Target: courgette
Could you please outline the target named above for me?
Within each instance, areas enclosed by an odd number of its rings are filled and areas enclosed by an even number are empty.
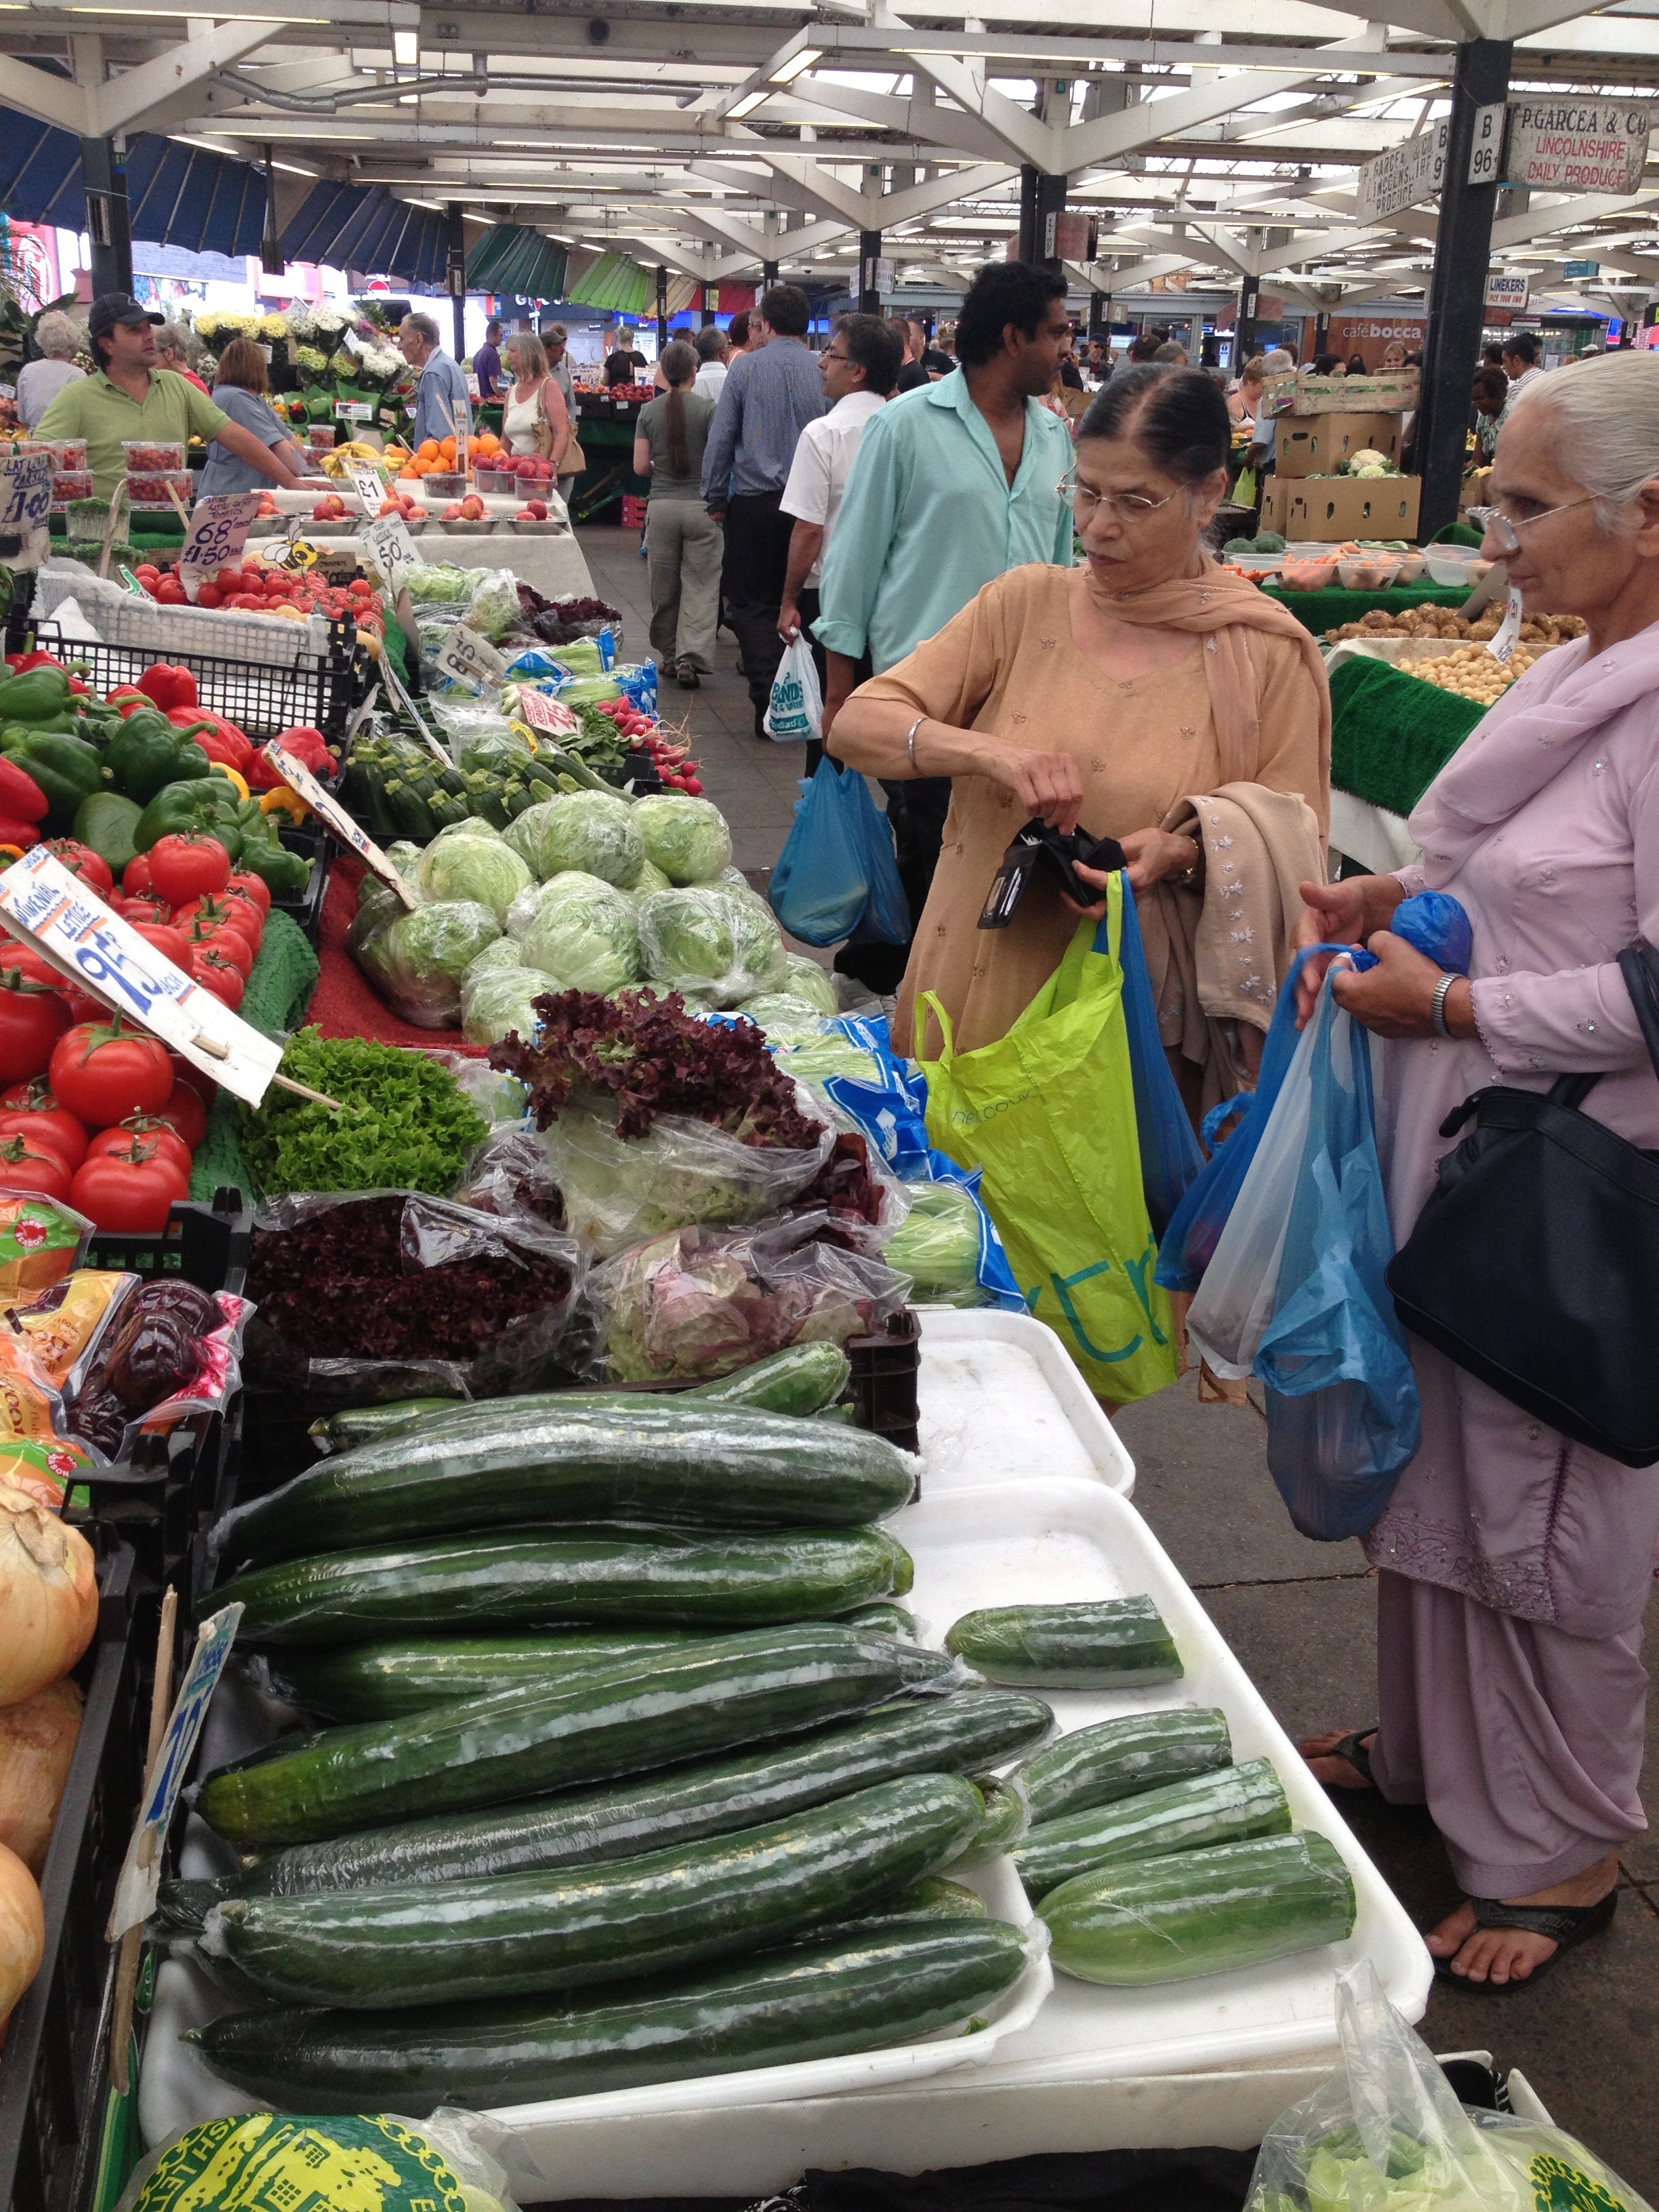
[[[1026,1961],[1026,1939],[1010,1923],[991,1919],[927,1925],[896,1921],[869,1933],[803,1943],[715,1969],[554,2005],[539,1999],[441,2007],[393,2015],[289,2007],[228,2014],[185,2035],[215,2072],[254,2098],[306,2112],[389,2111],[422,2118],[441,2104],[485,2109],[793,2063],[901,2044],[967,2021],[990,2007],[1014,1984]]]
[[[216,1592],[216,1604],[243,1603],[241,1633],[247,1641],[300,1645],[376,1641],[395,1635],[588,1623],[734,1629],[831,1616],[911,1587],[913,1565],[897,1541],[878,1529],[733,1534],[616,1524],[564,1528],[544,1536],[459,1537],[372,1551],[333,1553],[247,1571]]]
[[[210,1955],[222,1955],[271,1999],[380,2011],[426,2004],[440,1990],[447,2002],[560,1991],[672,1971],[778,1942],[817,1923],[863,1915],[953,1859],[982,1820],[983,1803],[975,1786],[956,1776],[929,1774],[892,1780],[775,1821],[609,1863],[447,1883],[332,1892],[296,1898],[239,1896],[210,1910],[200,1944]]]
[[[1349,1936],[1357,1910],[1352,1879],[1338,1851],[1322,1834],[1309,1832],[1238,1843],[1089,1873],[1067,1882],[1042,1899],[1039,1915],[1050,1929],[1054,1966],[1074,1978],[1119,1987],[1141,1987],[1253,1966]]]
[[[624,1405],[569,1406],[532,1414],[521,1401],[494,1401],[331,1456],[266,1497],[231,1512],[215,1535],[221,1557],[259,1559],[325,1547],[336,1550],[513,1522],[623,1520],[752,1529],[854,1527],[878,1520],[908,1503],[915,1491],[915,1462],[870,1432],[833,1429],[745,1407],[697,1407],[635,1398]]]
[[[1074,1730],[1022,1763],[1017,1774],[1029,1801],[1033,1821],[1041,1824],[1168,1784],[1231,1765],[1232,1755],[1226,1717],[1218,1709],[1186,1710],[1132,1714]]]
[[[642,1771],[816,1724],[882,1703],[905,1686],[907,1656],[895,1640],[821,1623],[700,1641],[681,1651],[653,1653],[598,1668],[577,1681],[518,1686],[479,1698],[452,1700],[407,1718],[339,1728],[210,1774],[199,1787],[195,1807],[222,1835],[245,1844],[302,1843],[410,1817],[481,1806]]]
[[[1018,1785],[992,1776],[975,1776],[985,1808],[979,1828],[960,1856],[963,1866],[979,1865],[1010,1850],[1027,1835],[1030,1826],[1029,1807]]]
[[[799,1417],[809,1416],[838,1399],[851,1378],[851,1364],[842,1348],[828,1341],[811,1341],[788,1347],[732,1374],[679,1394],[679,1403],[721,1403]]]
[[[1270,1762],[1259,1759],[1041,1824],[1012,1851],[1013,1862],[1030,1897],[1042,1899],[1060,1885],[1092,1869],[1289,1832],[1291,1826],[1288,1802]]]
[[[1150,1597],[1133,1596],[1120,1600],[989,1608],[963,1615],[948,1631],[944,1645],[990,1680],[1038,1688],[1097,1688],[1149,1685],[1178,1678],[1184,1671],[1173,1640]]]
[[[1042,1741],[1053,1726],[1052,1713],[1041,1701],[1020,1692],[981,1687],[928,1700],[889,1703],[808,1736],[594,1788],[577,1789],[487,1812],[434,1815],[276,1851],[258,1860],[234,1881],[235,1893],[298,1895],[318,1890],[454,1881],[617,1860],[657,1849],[673,1838],[688,1843],[804,1809],[886,1779],[919,1772],[971,1771]],[[198,1923],[206,1904],[190,1884],[166,1887],[190,1890],[185,1923]]]

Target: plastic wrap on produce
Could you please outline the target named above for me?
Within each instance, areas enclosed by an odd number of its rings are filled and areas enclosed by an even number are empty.
[[[641,902],[637,913],[641,949],[647,977],[666,988],[699,992],[718,1006],[732,1007],[762,993],[781,989],[785,978],[785,949],[775,922],[768,911],[713,886],[691,886],[659,892]]]
[[[556,1228],[567,1225],[562,1194],[540,1140],[525,1122],[499,1122],[471,1158],[462,1184],[454,1194],[455,1202],[485,1212],[508,1215],[522,1212],[536,1214]]]
[[[519,2190],[533,2202],[543,2195],[543,2177],[509,2130],[475,2113],[442,2107],[418,2122],[384,2112],[358,2117],[293,2116],[255,2112],[177,2130],[144,2156],[135,2169],[114,2212],[198,2212],[204,2205],[340,2208],[373,2205],[377,2212],[516,2212]]]
[[[461,975],[478,953],[501,934],[501,919],[492,908],[471,900],[437,901],[410,911],[391,896],[362,904],[347,933],[347,948],[392,1011],[414,1026],[433,1029],[456,1027],[461,1017]]]

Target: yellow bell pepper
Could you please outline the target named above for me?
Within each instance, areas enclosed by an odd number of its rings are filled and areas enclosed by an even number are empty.
[[[214,762],[211,765],[211,772],[219,773],[231,782],[240,799],[246,802],[251,795],[248,785],[244,778],[226,763]]]
[[[260,811],[264,814],[281,812],[288,815],[295,827],[302,826],[310,811],[296,792],[286,785],[280,785],[262,795],[259,801]]]

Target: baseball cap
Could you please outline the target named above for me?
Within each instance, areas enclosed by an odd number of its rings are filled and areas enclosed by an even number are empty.
[[[156,325],[163,325],[165,318],[161,313],[145,310],[127,294],[117,292],[100,295],[92,304],[88,317],[88,336],[94,338],[108,335],[118,326],[145,322]]]

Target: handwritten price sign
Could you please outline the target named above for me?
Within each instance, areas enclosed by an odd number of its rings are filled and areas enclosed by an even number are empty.
[[[48,556],[53,460],[50,453],[9,457],[0,467],[0,566],[15,569],[38,568]]]
[[[519,719],[531,726],[555,737],[569,736],[580,729],[579,720],[571,710],[542,692],[526,686],[519,693],[516,712]]]
[[[380,506],[386,495],[386,486],[380,473],[373,466],[349,462],[347,472],[364,515],[372,522],[378,517]]]
[[[371,521],[361,534],[368,557],[383,577],[388,595],[393,599],[403,589],[412,570],[426,564],[402,517],[394,515]]]
[[[437,670],[458,682],[477,688],[500,679],[508,664],[483,636],[458,623],[434,659]]]
[[[362,830],[339,804],[297,760],[274,740],[264,748],[263,756],[283,781],[308,805],[337,837],[356,851],[370,867],[397,891],[405,906],[412,909],[419,902],[389,857]]]
[[[195,603],[202,583],[210,580],[221,568],[240,564],[249,529],[258,513],[259,494],[252,492],[198,500],[192,512],[191,526],[180,554],[180,577],[187,599]]]

